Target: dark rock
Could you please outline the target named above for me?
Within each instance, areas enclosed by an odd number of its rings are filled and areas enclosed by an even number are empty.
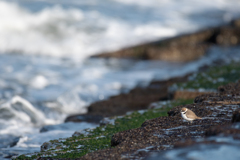
[[[91,130],[93,129],[90,128],[86,129],[77,131],[76,130],[72,136],[73,137],[81,136],[85,136],[88,135],[89,136],[93,134],[89,132],[93,131]]]
[[[182,90],[178,90],[174,92],[174,98],[172,99],[193,99],[198,96],[200,96],[204,94],[210,94],[213,92],[209,92],[205,91],[207,92],[202,92],[195,90],[196,91]]]
[[[0,135],[0,148],[3,148],[12,147],[16,145],[21,137],[20,136],[16,136],[4,134],[5,135]]]
[[[166,99],[168,98],[167,87],[163,87],[162,89],[154,89],[150,88],[144,89],[140,88],[136,88],[128,93],[129,94],[121,94],[117,96],[110,97],[110,99],[93,103],[88,108],[88,112],[89,114],[98,115],[102,115],[107,117],[115,115],[122,115],[129,111],[145,109],[151,102],[160,100],[161,99]]]
[[[219,32],[216,37],[216,43],[219,45],[227,46],[236,45],[240,43],[240,29],[238,28],[233,27],[231,26],[227,26],[229,27],[224,27],[220,28]]]
[[[55,158],[47,157],[41,157],[36,160],[57,160]],[[62,159],[57,159],[60,160]]]
[[[129,93],[121,94],[117,96],[113,96],[106,100],[101,101],[93,103],[88,107],[88,115],[101,115],[105,117],[108,117],[122,115],[129,111],[141,110],[142,109],[147,109],[148,105],[153,102],[156,101],[163,100],[167,100],[171,98],[169,95],[168,90],[168,86],[172,85],[173,83],[182,82],[186,81],[188,76],[187,74],[186,76],[174,78],[168,80],[160,81],[154,81],[150,83],[147,87],[143,88],[139,87],[132,89]]]
[[[179,112],[174,111],[168,111],[168,116],[175,116],[180,113],[177,113]]]
[[[220,94],[225,94],[238,95],[240,91],[240,85],[239,81],[236,83],[230,83],[226,85],[222,86],[219,86],[218,88],[218,92],[219,90]]]
[[[194,99],[194,103],[201,103],[205,102],[209,104],[214,104],[214,103],[230,105],[228,104],[240,104],[240,95],[239,97],[240,89],[240,82],[236,82],[238,83],[231,83],[224,86],[222,86],[218,87],[218,93],[205,94],[198,96]]]
[[[47,150],[55,148],[57,145],[57,144],[49,142],[44,142],[41,146],[41,151],[47,151]]]
[[[19,141],[21,137],[15,137],[12,142],[9,143],[9,145],[10,147],[14,147]]]
[[[50,148],[50,145],[53,143],[47,142],[46,142],[42,144],[41,147],[41,151],[44,151]]]
[[[40,133],[45,132],[52,130],[56,130],[55,129],[54,125],[46,125],[48,126],[44,126],[40,129]]]
[[[80,122],[79,123],[73,122],[65,122],[67,123],[63,123],[55,125],[47,125],[41,128],[40,131],[40,132],[44,132],[56,130],[69,130],[67,131],[73,130],[71,131],[81,130],[86,128],[86,124],[87,125],[90,127],[95,127],[98,125],[94,123]]]
[[[214,29],[210,29],[208,30],[200,31],[196,33],[194,33],[178,36],[179,37],[170,38],[153,42],[146,44],[136,46],[123,49],[119,51],[108,53],[101,53],[103,54],[92,56],[95,57],[100,57],[107,58],[111,57],[118,58],[129,58],[149,60],[153,60],[178,61],[189,61],[194,60],[200,57],[205,54],[205,52],[208,47],[208,43],[202,43],[208,40],[213,34]]]
[[[240,156],[239,149],[240,151],[240,145],[235,145],[240,143],[239,139],[234,139],[234,137],[227,137],[215,136],[213,137],[206,138],[199,140],[193,140],[189,139],[183,142],[176,144],[177,147],[174,147],[174,149],[166,151],[158,152],[154,152],[149,155],[145,160],[174,160],[193,159],[216,159],[220,160],[231,159],[238,160]]]
[[[190,149],[194,150],[193,146],[198,145],[200,141],[195,139],[213,136],[227,136],[231,135],[235,138],[240,139],[240,123],[231,123],[233,113],[239,109],[238,96],[228,96],[230,92],[225,92],[221,93],[215,93],[198,96],[200,100],[197,101],[198,103],[181,106],[177,106],[173,108],[168,112],[169,116],[167,117],[160,117],[145,121],[140,128],[132,129],[120,132],[113,135],[111,141],[112,148],[102,150],[90,153],[80,158],[85,159],[109,159],[113,158],[120,159],[124,157],[124,159],[139,159],[145,157],[149,152],[160,150],[169,150],[173,148],[173,146],[178,147],[186,147],[191,146]],[[181,117],[180,111],[183,106],[193,111],[197,116],[202,117],[202,119],[194,120],[192,123],[184,121]],[[214,140],[208,139],[201,140],[201,145],[206,145],[207,148],[212,147],[215,145],[225,144],[227,142],[222,142],[220,143],[218,139]],[[236,88],[230,91],[234,95],[237,91]],[[234,101],[235,104],[231,104],[230,101]],[[194,149],[198,150],[199,150],[199,146]],[[231,84],[236,86],[238,84]]]
[[[115,121],[115,119],[111,119],[107,117],[106,117],[100,121],[100,126],[104,126],[108,124],[110,124],[114,125]]]
[[[195,96],[194,103],[202,103],[205,99],[206,101],[205,97],[206,96],[200,95],[196,97]]]
[[[240,24],[239,19],[233,21],[228,25],[218,27],[210,28],[194,33],[182,35],[175,37],[148,43],[131,47],[126,48],[118,51],[108,53],[104,53],[97,55],[91,56],[93,57],[112,58],[110,57],[119,58],[129,58],[134,59],[153,60],[176,61],[190,61],[199,58],[205,54],[209,46],[214,45],[229,46],[236,45],[240,43]]]
[[[235,19],[237,20],[233,20],[231,23],[232,26],[240,28],[240,19]]]
[[[99,123],[104,117],[100,115],[90,115],[84,114],[86,115],[74,115],[68,116],[65,120],[65,122],[84,122],[95,123]]]
[[[240,109],[238,109],[233,113],[232,122],[232,123],[239,122],[240,122]]]
[[[207,137],[211,136],[222,135],[226,136],[231,135],[238,134],[240,138],[240,123],[236,123],[232,125],[220,125],[213,127],[209,128],[206,132],[205,134]]]
[[[183,141],[177,142],[174,147],[175,148],[180,148],[190,146],[197,144],[216,144],[220,142],[216,142],[212,137],[216,136],[225,137],[233,137],[233,139],[238,138],[239,140],[240,136],[240,123],[236,123],[234,124],[220,125],[212,127],[206,130],[205,134],[206,138],[202,140],[198,141],[200,140],[187,139]],[[210,137],[210,139],[206,139],[209,137]],[[229,143],[231,143],[230,140]]]

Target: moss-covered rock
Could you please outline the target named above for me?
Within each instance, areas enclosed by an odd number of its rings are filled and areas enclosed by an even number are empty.
[[[42,152],[27,155],[23,155],[16,158],[17,159],[34,159],[37,157],[41,157],[64,158],[78,158],[90,152],[107,148],[111,148],[111,139],[113,135],[117,133],[122,131],[136,128],[141,127],[142,123],[147,120],[156,118],[162,116],[167,116],[167,112],[174,106],[192,103],[193,99],[189,100],[179,100],[170,102],[162,103],[155,104],[155,109],[144,110],[132,112],[124,116],[113,117],[112,120],[115,122],[104,125],[98,127],[93,129],[87,129],[78,134],[74,134],[74,136],[64,139],[52,140],[49,142],[45,142],[42,146]]]
[[[189,79],[186,83],[177,83],[177,88],[181,90],[192,90],[190,89],[199,90],[213,90],[217,91],[218,87],[222,85],[225,85],[231,82],[237,82],[240,78],[240,63],[236,62],[231,62],[233,63],[221,66],[210,67],[207,71],[196,73],[190,76]]]

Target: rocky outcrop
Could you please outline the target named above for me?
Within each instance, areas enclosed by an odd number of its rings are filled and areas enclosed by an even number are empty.
[[[183,106],[177,106],[170,110],[168,117],[161,117],[154,119],[145,121],[140,128],[120,132],[112,136],[111,144],[114,148],[102,150],[87,154],[80,159],[138,159],[146,156],[153,151],[168,150],[182,145],[178,145],[182,140],[186,140],[182,146],[184,147],[198,143],[198,139],[210,136],[225,135],[233,134],[239,136],[239,128],[232,127],[231,122],[234,122],[238,120],[239,112],[240,98],[238,95],[240,92],[239,88],[235,88],[232,86],[238,86],[240,83],[233,83],[222,87],[225,88],[233,88],[234,90],[231,89],[217,93],[211,94],[207,94],[199,96],[195,99],[195,103]],[[180,115],[180,109],[185,106],[195,112],[198,116],[203,118],[200,120],[196,120],[192,123],[187,122],[182,119]],[[210,141],[206,139],[202,143],[206,144]]]
[[[233,21],[228,25],[224,26],[207,29],[194,33],[179,36],[149,43],[123,49],[118,51],[107,53],[103,53],[98,55],[94,55],[93,57],[112,58],[128,58],[148,60],[153,60],[176,61],[189,61],[197,59],[205,54],[209,46],[214,45],[229,46],[236,45],[240,43],[240,34],[239,19]]]
[[[239,154],[240,144],[240,123],[233,123],[235,124],[223,125],[225,126],[219,125],[220,126],[213,127],[206,131],[206,135],[204,138],[200,139],[189,139],[176,143],[173,149],[168,151],[158,152],[153,153],[149,155],[146,159],[147,160],[164,160],[166,159],[171,160],[194,159],[216,159],[221,160],[228,159],[232,159],[236,160],[240,158],[240,152]]]
[[[239,122],[240,122],[240,108],[238,108],[233,114],[232,123]]]
[[[144,122],[139,128],[122,131],[113,135],[111,141],[111,148],[91,152],[77,159],[85,160],[96,159],[141,159],[146,158],[151,160],[162,159],[167,155],[172,154],[174,160],[180,160],[183,156],[185,160],[189,154],[186,153],[199,153],[198,156],[207,154],[202,154],[212,149],[217,150],[220,154],[219,148],[225,148],[228,150],[234,149],[232,153],[234,158],[238,155],[240,147],[239,113],[240,99],[239,92],[240,94],[240,82],[236,83],[233,83],[219,87],[219,92],[201,95],[196,97],[193,104],[184,105],[177,106],[168,111],[168,116],[155,118]],[[198,116],[203,118],[201,119],[195,120],[191,123],[182,119],[180,113],[181,107],[185,107],[193,111]],[[47,151],[57,147],[59,142],[55,143],[50,142],[42,145],[41,151]],[[74,136],[83,135],[87,133],[79,132],[75,132]],[[53,158],[41,157],[38,159],[55,159]],[[111,122],[109,121],[102,124],[103,125]],[[87,131],[91,136],[91,130]],[[197,159],[194,154],[193,159]],[[205,157],[201,159],[209,159]]]
[[[101,115],[80,115],[76,114],[78,115],[74,115],[68,116],[65,120],[65,122],[84,122],[95,123],[99,123],[104,117]]]
[[[173,99],[193,99],[198,96],[205,94],[207,94],[211,93],[210,91],[206,91],[190,90],[178,90],[174,92],[173,95]]]
[[[141,110],[142,109],[147,109],[148,105],[152,103],[153,102],[163,100],[168,100],[173,98],[173,96],[171,92],[169,92],[168,87],[175,83],[186,82],[189,75],[186,75],[186,76],[174,78],[167,80],[159,81],[155,81],[151,82],[148,86],[143,88],[139,87],[137,87],[133,89],[128,93],[124,93],[116,96],[113,96],[106,100],[96,102],[87,107],[89,109],[88,110],[87,114],[83,115],[72,115],[66,118],[65,122],[70,122],[68,121],[76,122],[80,122],[84,121],[92,123],[97,122],[98,122],[104,117],[116,116],[125,114],[129,111]]]

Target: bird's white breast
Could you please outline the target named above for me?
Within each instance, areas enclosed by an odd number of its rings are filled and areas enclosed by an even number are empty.
[[[182,119],[183,118],[186,120],[191,121],[195,119],[188,118],[187,116],[185,116],[187,115],[181,112]]]

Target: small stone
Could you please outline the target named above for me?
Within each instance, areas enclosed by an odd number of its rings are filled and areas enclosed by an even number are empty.
[[[232,120],[232,123],[239,122],[240,122],[240,109],[239,109],[233,112]]]

